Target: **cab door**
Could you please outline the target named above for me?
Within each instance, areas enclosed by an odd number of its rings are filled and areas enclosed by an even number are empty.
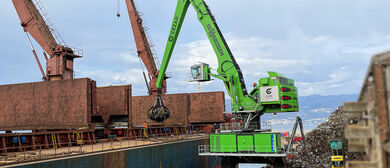
[[[237,147],[239,152],[254,152],[254,140],[253,142],[254,138],[253,135],[237,135]]]

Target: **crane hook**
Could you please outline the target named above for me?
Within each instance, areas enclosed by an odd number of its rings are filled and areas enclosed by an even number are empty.
[[[117,15],[116,15],[118,18],[119,20],[120,16],[120,2],[121,1],[117,0]]]

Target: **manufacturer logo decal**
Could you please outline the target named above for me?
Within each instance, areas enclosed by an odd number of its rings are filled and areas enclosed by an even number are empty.
[[[266,93],[269,94],[273,93],[272,92],[272,88],[268,88],[267,90],[266,88]]]
[[[168,42],[172,42],[174,40],[174,36],[176,32],[177,24],[179,19],[180,18],[176,17],[174,19],[170,33],[172,35],[170,35],[168,40],[170,41]]]
[[[207,26],[207,28],[209,32],[208,31],[208,36],[211,38],[214,43],[214,44],[216,47],[221,57],[222,56],[224,55],[224,53],[220,43],[219,42],[217,37],[216,34],[217,33],[209,23]]]
[[[279,101],[279,97],[278,86],[268,86],[264,87],[260,87],[260,101],[263,102],[272,102]]]

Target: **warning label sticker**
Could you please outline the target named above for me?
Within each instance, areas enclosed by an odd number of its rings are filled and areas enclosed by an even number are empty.
[[[269,87],[260,87],[260,101],[263,102],[268,102],[279,101],[278,86],[271,86]]]

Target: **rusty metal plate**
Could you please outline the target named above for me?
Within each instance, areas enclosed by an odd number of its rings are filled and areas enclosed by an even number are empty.
[[[68,129],[88,126],[90,113],[94,111],[93,104],[93,99],[92,92],[93,80],[86,78],[80,79],[64,80],[58,81],[40,82],[6,85],[0,85],[0,130],[10,130],[21,129],[26,130],[49,129]]]
[[[170,110],[171,111],[170,118],[161,123],[157,123],[151,120],[147,119],[147,112],[151,106],[156,96],[134,96],[132,102],[132,112],[131,118],[133,126],[137,126],[142,125],[145,120],[151,125],[159,125],[180,124],[178,125],[193,123],[214,123],[223,122],[224,120],[223,114],[224,110],[224,92],[204,92],[202,93],[195,93],[173,94],[164,95],[162,96],[165,103]]]
[[[129,102],[131,94],[131,85],[126,85],[124,86],[120,86],[98,87],[97,90],[97,102],[98,114],[102,114],[121,115],[128,115],[129,113],[129,107],[130,102]]]
[[[102,115],[104,121],[108,120],[109,116],[114,115],[129,115],[130,113],[131,99],[132,94],[131,91],[131,85],[124,85],[122,86],[117,86],[99,87],[95,90],[97,90],[97,114]]]
[[[225,111],[224,108],[225,103],[224,92],[203,92],[201,93],[189,93],[190,102],[189,121],[191,123],[214,123],[223,122],[224,120],[223,112]]]
[[[132,117],[131,115],[132,125],[135,126],[142,125],[145,120],[150,125],[157,125],[178,124],[182,125],[187,123],[189,105],[188,94],[171,94],[169,95],[164,95],[162,96],[165,103],[170,110],[171,114],[169,118],[161,123],[157,123],[151,120],[147,119],[147,113],[151,106],[156,96],[133,96],[132,99]]]

